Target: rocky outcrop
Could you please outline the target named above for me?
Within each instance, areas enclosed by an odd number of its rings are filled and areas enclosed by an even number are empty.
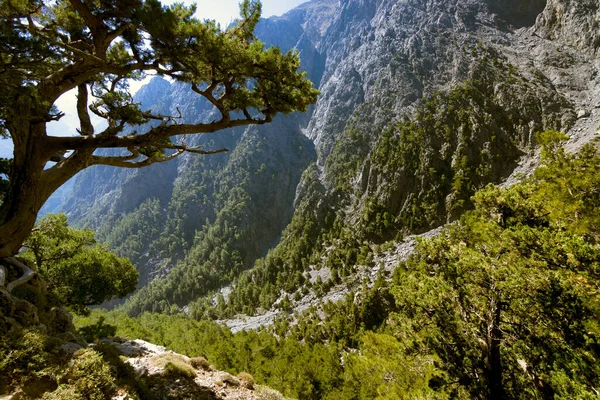
[[[548,0],[546,8],[539,14],[535,27],[535,32],[544,38],[552,40],[558,40],[579,50],[596,52],[600,45],[600,16],[598,12],[600,5],[597,0]]]
[[[46,334],[64,345],[63,350],[67,353],[71,353],[85,345],[83,339],[75,334],[76,330],[72,320],[72,315],[64,308],[53,305],[51,297],[48,291],[46,282],[31,269],[30,276],[28,280],[13,288],[0,288],[0,336],[6,336],[19,332],[23,329],[35,329]],[[10,263],[5,260],[1,261],[9,279],[12,280],[21,276],[23,270],[16,265],[28,263],[23,259],[14,259]]]
[[[239,378],[225,372],[217,370],[205,360],[200,358],[195,359],[170,351],[163,347],[140,340],[130,340],[126,341],[118,338],[100,340],[102,344],[113,346],[125,357],[125,363],[132,367],[138,379],[143,382],[157,398],[167,399],[228,400],[240,400],[244,399],[257,400],[263,399],[284,400],[283,396],[279,392],[257,384],[256,388],[249,374],[240,374]],[[123,387],[112,400],[125,400],[131,398]]]

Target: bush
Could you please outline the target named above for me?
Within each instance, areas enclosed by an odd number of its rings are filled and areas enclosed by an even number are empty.
[[[243,386],[249,389],[253,389],[255,383],[254,379],[252,375],[246,372],[240,372],[237,376],[237,378],[241,381]]]
[[[74,399],[104,400],[111,397],[112,393],[116,390],[115,379],[112,374],[108,365],[99,353],[91,349],[85,349],[75,355],[69,366],[59,380],[60,384],[57,390],[53,392],[44,394],[43,399],[50,400],[67,400]]]
[[[203,357],[195,357],[190,359],[190,363],[194,368],[199,369],[208,370],[210,367],[210,363]]]
[[[258,396],[257,397],[258,399],[263,400],[285,400],[285,397],[279,392],[273,389],[263,386],[258,385],[256,392]]]
[[[104,323],[106,317],[101,316],[96,323],[91,325],[85,326],[79,329],[78,333],[84,337],[87,342],[93,342],[98,339],[106,338],[114,336],[116,333],[117,327],[113,325],[107,324]]]
[[[236,386],[234,387],[240,386],[240,382],[237,378],[226,372],[224,372],[219,375],[220,381],[231,386]]]
[[[164,353],[153,358],[152,361],[156,366],[164,369],[166,373],[170,373],[190,377],[196,377],[196,372],[195,370],[186,359],[179,355],[171,353]]]
[[[46,335],[35,329],[28,329],[20,331],[14,331],[13,334],[0,337],[0,378],[0,393],[10,392],[19,387],[24,388],[26,393],[31,387],[31,382],[46,375],[51,376],[54,368],[58,368],[65,360],[63,357],[53,354],[53,350],[59,345],[59,341]]]

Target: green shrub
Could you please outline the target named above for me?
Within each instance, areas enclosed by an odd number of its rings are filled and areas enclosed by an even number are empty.
[[[83,327],[78,330],[79,334],[83,336],[87,342],[93,342],[98,339],[111,337],[116,334],[117,327],[113,325],[103,323],[105,322],[105,317],[101,316],[97,323]]]
[[[188,361],[181,356],[173,353],[165,353],[160,355],[153,357],[152,361],[156,366],[164,369],[166,373],[171,373],[184,376],[191,377],[196,377],[196,371]]]
[[[28,301],[34,305],[40,310],[46,309],[48,305],[47,295],[43,292],[41,288],[37,287],[27,284],[28,285],[23,285],[16,288],[12,291],[12,295],[18,298]]]
[[[58,399],[63,400],[78,399],[103,400],[110,397],[116,389],[115,379],[110,370],[109,365],[105,362],[100,354],[92,349],[85,349],[76,354],[66,370],[59,380],[60,384],[57,390],[53,392],[44,394],[43,399],[50,400]]]
[[[0,377],[0,393],[12,391],[18,387],[26,387],[31,384],[31,380],[47,375],[52,375],[53,370],[65,362],[64,357],[59,356],[51,352],[59,343],[56,339],[49,337],[43,333],[35,329],[27,329],[0,338]]]
[[[190,359],[190,363],[194,368],[199,369],[208,370],[210,367],[210,363],[203,357],[195,357]]]
[[[237,376],[238,379],[242,382],[243,386],[249,389],[253,389],[255,384],[254,377],[250,374],[246,372],[240,372]]]

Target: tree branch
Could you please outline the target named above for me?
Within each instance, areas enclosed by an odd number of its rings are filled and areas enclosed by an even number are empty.
[[[9,283],[7,286],[7,291],[10,293],[15,288],[24,284],[30,280],[36,273],[26,265],[13,257],[8,257],[3,260],[16,267],[21,269],[23,271],[23,275],[18,279]]]
[[[222,118],[221,120],[205,124],[187,124],[160,126],[151,129],[147,132],[143,134],[126,136],[111,136],[109,131],[110,127],[100,134],[89,137],[62,137],[48,136],[46,139],[47,144],[54,152],[64,150],[78,150],[104,148],[130,148],[154,145],[159,148],[165,148],[163,143],[159,140],[174,136],[190,134],[211,133],[224,129],[250,125],[261,125],[271,122],[272,116],[267,114],[264,119],[244,118],[246,119],[229,120]]]
[[[133,168],[135,169],[145,167],[151,165],[155,163],[160,163],[164,162],[169,161],[184,153],[185,151],[181,150],[169,156],[158,158],[149,157],[145,159],[140,161],[134,162],[129,161],[131,156],[115,157],[93,156],[92,161],[92,165],[105,165],[124,168]]]
[[[126,168],[141,168],[156,163],[160,163],[172,160],[173,159],[186,152],[198,154],[209,155],[226,152],[229,150],[225,148],[214,150],[204,150],[198,147],[188,147],[183,144],[180,145],[170,144],[160,146],[161,149],[169,149],[176,150],[176,152],[170,155],[161,157],[148,157],[145,159],[138,161],[132,161],[140,157],[140,150],[133,148],[129,148],[128,150],[131,154],[127,156],[115,156],[111,157],[101,156],[93,156],[92,161],[92,165],[105,165]]]
[[[79,131],[80,135],[85,136],[93,136],[94,132],[94,128],[89,115],[87,107],[88,105],[88,93],[87,84],[83,83],[78,86],[77,105],[77,111],[80,122],[81,127]]]
[[[93,36],[95,36],[99,29],[99,28],[104,26],[101,19],[94,15],[92,13],[84,3],[80,0],[68,0],[71,4],[86,23],[90,30]]]

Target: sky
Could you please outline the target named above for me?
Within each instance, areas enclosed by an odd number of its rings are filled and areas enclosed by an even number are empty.
[[[194,1],[184,0],[183,2],[187,4],[196,3],[198,7],[198,17],[201,18],[213,19],[222,24],[222,26],[226,26],[236,18],[239,14],[239,0],[198,0]],[[269,17],[275,15],[281,15],[295,7],[307,1],[308,0],[262,0],[262,17]],[[163,1],[164,5],[175,1]]]
[[[226,27],[231,22],[239,16],[239,0],[199,0],[193,1],[187,0],[183,0],[183,3],[188,4],[196,3],[198,7],[197,17],[203,19],[213,19],[220,23],[222,27]],[[76,96],[73,90],[60,97],[55,104],[62,111],[67,114],[60,121],[56,122],[52,122],[48,124],[48,134],[58,136],[71,136],[77,134],[76,129],[80,126],[75,113]],[[308,0],[262,0],[262,16],[266,18],[275,15],[281,15]],[[0,140],[0,157],[8,158],[12,158],[12,144],[10,140]],[[132,82],[131,88],[133,92],[137,91],[145,82]],[[163,0],[163,4],[169,4],[176,1]]]

